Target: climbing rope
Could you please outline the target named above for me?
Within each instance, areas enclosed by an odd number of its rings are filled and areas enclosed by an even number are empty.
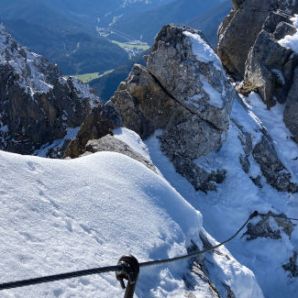
[[[244,229],[249,222],[249,221],[258,216],[265,216],[269,214],[262,214],[255,210],[234,234],[226,240],[216,245],[206,249],[192,252],[184,255],[166,259],[163,259],[139,263],[135,257],[131,256],[125,256],[121,258],[116,266],[109,266],[66,273],[47,276],[11,282],[0,284],[0,291],[5,290],[29,286],[57,281],[74,278],[112,272],[116,273],[116,278],[120,283],[122,288],[126,290],[124,298],[128,298],[133,297],[139,273],[140,269],[145,267],[162,265],[199,256],[215,250],[220,247],[230,242],[238,236]],[[288,219],[294,221],[298,221],[298,218],[288,218],[284,215],[275,215],[273,213],[269,215],[276,218]],[[126,286],[124,280],[128,281]]]

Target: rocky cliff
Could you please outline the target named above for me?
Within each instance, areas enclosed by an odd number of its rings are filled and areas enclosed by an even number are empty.
[[[273,106],[277,103],[285,104],[284,115],[284,120],[296,141],[298,140],[298,121],[296,116],[297,112],[297,78],[298,54],[282,41],[285,36],[295,34],[297,31],[293,18],[294,14],[298,12],[298,5],[297,1],[281,1],[277,0],[263,1],[254,1],[252,0],[240,1],[234,0],[234,8],[219,29],[218,53],[221,58],[224,65],[228,71],[234,78],[243,82],[241,91],[245,93],[253,91],[257,91],[261,96],[263,100],[269,108]]]
[[[86,153],[108,150],[121,152],[138,160],[153,170],[159,171],[196,208],[203,212],[207,225],[218,238],[228,237],[233,226],[255,209],[262,210],[259,216],[248,225],[240,243],[231,246],[233,253],[254,271],[267,297],[291,297],[297,288],[297,227],[290,218],[297,212],[298,172],[297,145],[293,140],[297,120],[295,106],[297,101],[296,54],[294,50],[283,45],[282,38],[296,32],[296,27],[291,16],[297,9],[296,2],[272,1],[247,1],[233,1],[235,7],[219,29],[218,57],[205,40],[201,33],[193,29],[171,25],[165,26],[158,35],[147,59],[146,66],[134,65],[127,79],[121,83],[111,100],[102,109],[111,113],[113,121],[108,124],[105,131],[99,130],[101,116],[88,116],[76,139],[68,146],[67,155],[74,157]],[[142,158],[141,141],[133,141],[125,129],[120,134],[116,128],[121,126],[133,131],[142,138],[148,151]],[[275,269],[274,282],[279,287],[277,292],[267,280],[271,271]],[[201,269],[206,273],[209,257],[202,259]],[[235,293],[226,289],[225,295],[232,298]],[[213,278],[207,273],[204,278],[213,282]],[[223,293],[217,283],[215,290]],[[108,115],[102,110],[100,115]],[[268,259],[267,251],[271,252]]]
[[[99,99],[90,92],[89,88],[76,80],[71,78],[64,78],[56,66],[51,64],[41,56],[38,55],[21,46],[1,27],[0,30],[0,113],[0,149],[25,154],[32,154],[41,152],[45,155],[60,156],[62,150],[66,145],[63,141],[68,141],[75,136],[76,131],[84,119],[90,112],[93,106],[99,105]]]

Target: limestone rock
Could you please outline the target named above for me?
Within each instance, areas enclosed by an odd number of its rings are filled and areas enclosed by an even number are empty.
[[[298,276],[298,265],[297,261],[298,257],[298,253],[295,251],[293,254],[293,256],[289,258],[289,262],[288,263],[283,265],[283,268],[284,270],[289,272],[291,276],[297,278]]]
[[[149,71],[158,81],[165,90],[178,102],[192,113],[198,115],[201,119],[210,123],[220,130],[227,130],[229,123],[229,116],[235,92],[227,78],[225,73],[217,56],[198,31],[188,28],[182,28],[169,25],[163,28],[158,35],[151,52],[147,60],[147,67]]]
[[[219,30],[218,35],[219,40],[218,45],[218,53],[224,65],[231,74],[237,79],[243,79],[244,77],[247,58],[256,41],[258,36],[262,30],[274,34],[276,38],[294,29],[284,24],[278,25],[282,22],[289,23],[289,19],[288,14],[293,14],[298,12],[298,5],[295,1],[271,0],[262,1],[258,0],[235,0],[233,3],[234,8],[228,17],[226,17]],[[285,13],[280,12],[280,10],[285,11]],[[268,30],[270,26],[272,30]]]
[[[88,87],[71,78],[63,78],[55,64],[51,64],[44,58],[32,52],[21,46],[1,27],[0,30],[0,149],[23,154],[32,154],[43,145],[50,143],[57,139],[62,139],[67,133],[67,129],[78,127],[94,106],[100,101],[94,94],[92,94]]]
[[[157,129],[165,129],[170,120],[171,116],[177,108],[177,105],[175,101],[149,72],[145,67],[137,64],[133,66],[133,68],[127,79],[121,83],[111,100],[114,107],[120,112],[124,126],[138,133],[142,138],[146,138],[152,134]]]
[[[92,111],[86,118],[82,124],[79,132],[76,138],[70,143],[65,152],[65,157],[69,157],[74,158],[78,157],[86,152],[86,145],[89,140],[99,139],[109,134],[112,134],[112,130],[122,125],[118,114],[112,106],[108,105],[102,105]]]
[[[293,83],[289,92],[284,112],[284,119],[285,123],[293,135],[296,142],[298,143],[298,67],[296,67],[294,75]]]
[[[254,147],[253,152],[253,156],[254,158],[260,166],[263,174],[267,180],[268,183],[280,191],[285,191],[294,193],[298,192],[298,185],[292,182],[292,176],[290,172],[286,168],[279,159],[273,144],[268,136],[264,135],[259,143]]]
[[[294,228],[293,223],[283,214],[276,214],[272,212],[268,212],[267,214],[261,214],[258,218],[256,223],[249,223],[247,226],[247,230],[244,235],[245,235],[247,240],[251,241],[260,238],[270,238],[276,240],[282,239],[282,233],[285,233],[290,238]]]
[[[216,184],[222,182],[225,176],[224,168],[210,172],[205,170],[193,161],[200,157],[206,155],[219,149],[224,139],[225,134],[229,126],[229,117],[233,101],[237,94],[228,80],[217,56],[198,31],[189,28],[167,25],[159,33],[151,52],[147,59],[147,68],[135,64],[127,80],[121,84],[111,100],[113,105],[119,113],[125,126],[135,131],[144,138],[148,137],[157,129],[163,129],[160,139],[162,151],[168,156],[175,166],[177,171],[184,176],[199,190],[207,191],[216,189]]]
[[[107,151],[120,153],[130,157],[140,162],[150,169],[151,170],[156,172],[156,169],[154,165],[149,161],[141,155],[133,150],[132,148],[125,143],[118,139],[110,135],[106,135],[100,139],[94,140],[89,140],[86,146],[86,152],[97,153],[95,152]]]

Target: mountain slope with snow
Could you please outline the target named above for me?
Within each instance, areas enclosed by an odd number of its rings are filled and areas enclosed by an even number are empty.
[[[73,160],[52,160],[0,152],[0,166],[3,174],[0,180],[1,197],[0,224],[1,243],[0,248],[0,282],[8,281],[107,265],[114,265],[123,254],[134,254],[141,261],[171,257],[184,254],[192,241],[201,247],[199,233],[203,231],[201,215],[190,206],[164,179],[137,162],[120,154],[105,152]],[[113,274],[90,277],[2,292],[0,297],[121,297],[123,293]],[[188,270],[188,262],[181,262],[167,267],[155,267],[142,270],[137,291],[137,297],[182,297],[187,289],[182,277]],[[221,256],[214,260],[214,266],[226,273],[221,274],[234,292],[241,292],[246,282],[251,286],[244,293],[243,297],[263,297],[251,272],[237,262],[230,256],[230,261],[224,264]],[[205,288],[203,297],[207,297],[208,287],[202,282],[189,292],[200,295]],[[223,248],[222,252],[229,254]]]

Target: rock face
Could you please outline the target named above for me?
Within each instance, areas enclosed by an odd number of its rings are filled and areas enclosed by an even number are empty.
[[[90,153],[94,153],[103,151],[107,151],[120,153],[132,158],[140,162],[150,169],[151,170],[156,172],[156,169],[154,165],[140,154],[134,151],[132,148],[122,141],[116,138],[111,135],[107,135],[103,137],[102,138],[88,141],[86,145],[86,154]]]
[[[261,0],[234,0],[233,3],[234,8],[219,29],[218,35],[219,39],[218,44],[218,53],[223,63],[230,73],[237,78],[243,78],[245,73],[245,65],[248,55],[265,23],[270,24],[266,21],[269,16],[279,23],[283,21],[288,21],[286,17],[274,16],[275,12],[280,9],[293,14],[298,9],[298,5],[294,2],[275,0],[259,1]],[[275,34],[280,34],[282,30],[281,30],[280,26]],[[273,26],[270,23],[271,31]]]
[[[278,190],[283,191],[295,193],[298,192],[298,185],[292,182],[292,176],[286,168],[279,159],[274,147],[272,140],[268,136],[264,135],[259,143],[254,147],[253,152],[253,156],[260,166],[263,174],[267,180],[267,182]]]
[[[298,54],[284,45],[281,41],[286,35],[291,35],[295,34],[297,30],[292,23],[291,16],[298,12],[298,5],[297,1],[292,1],[270,0],[266,1],[252,0],[234,0],[234,8],[221,26],[219,33],[218,53],[226,69],[238,80],[243,80],[241,91],[244,93],[248,93],[252,91],[257,91],[269,108],[273,106],[278,102],[286,105],[285,109],[284,118],[286,124],[297,142],[298,138],[297,101],[297,83]]]
[[[276,240],[282,239],[282,233],[286,234],[290,238],[295,226],[284,214],[275,214],[271,212],[267,212],[269,213],[259,215],[256,223],[249,223],[247,226],[247,230],[245,233],[246,239],[250,241],[259,238],[270,238]]]
[[[193,29],[176,27],[168,25],[164,27],[158,35],[148,59],[146,68],[139,65],[135,65],[127,80],[121,84],[111,100],[114,106],[121,116],[124,125],[140,134],[144,138],[148,137],[157,129],[164,129],[160,137],[162,150],[171,160],[179,173],[186,177],[196,188],[205,191],[214,190],[217,183],[223,180],[224,173],[223,169],[213,172],[208,172],[195,163],[196,159],[219,149],[224,139],[225,134],[229,126],[229,116],[233,100],[237,95],[233,88],[227,79],[217,56],[199,33]]]
[[[86,146],[89,140],[94,140],[99,139],[107,135],[112,134],[113,129],[121,126],[121,121],[118,114],[112,106],[108,105],[102,105],[92,110],[92,112],[85,118],[75,139],[71,141],[65,151],[64,156],[74,158],[78,157],[86,152]]]
[[[21,47],[1,26],[0,31],[0,112],[0,149],[25,154],[32,154],[46,144],[50,144],[57,139],[63,139],[67,134],[68,130],[80,126],[85,117],[89,114],[93,106],[99,103],[99,99],[91,93],[88,87],[71,78],[63,78],[56,66],[51,64],[44,58]]]
[[[297,266],[298,253],[295,251],[293,254],[292,258],[291,256],[288,263],[283,265],[283,269],[289,273],[291,277],[298,277],[298,264]]]
[[[297,66],[294,73],[293,82],[293,83],[288,94],[287,102],[286,103],[284,113],[284,119],[285,123],[293,135],[296,142],[298,143],[298,122],[297,118],[298,112],[298,68]]]

